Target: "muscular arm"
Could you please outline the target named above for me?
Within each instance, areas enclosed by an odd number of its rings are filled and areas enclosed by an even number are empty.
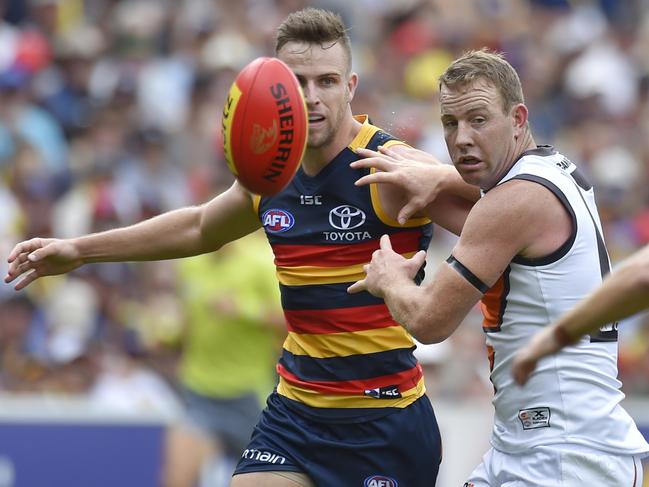
[[[217,250],[224,244],[254,231],[260,225],[254,213],[250,197],[236,182],[232,187],[204,205],[175,210],[127,227],[65,240],[36,238],[17,244],[9,255],[9,267],[5,282],[11,282],[20,276],[25,275],[16,285],[16,290],[21,289],[39,277],[68,272],[86,263],[101,262],[157,260],[179,258]]]
[[[546,189],[539,185],[524,181],[512,181],[492,190],[473,207],[467,219],[459,240],[452,254],[481,281],[490,287],[495,283],[516,255],[535,257],[549,254],[561,245],[570,235],[571,223],[567,213],[558,200]],[[478,289],[447,263],[441,265],[431,281],[420,287],[414,285],[412,270],[422,256],[407,260],[382,246],[366,269],[367,277],[350,287],[350,292],[366,289],[373,294],[384,298],[396,321],[400,322],[422,343],[434,343],[442,341],[452,334],[482,295]]]
[[[530,343],[517,354],[513,366],[514,377],[520,384],[524,384],[540,358],[557,352],[565,346],[576,342],[586,333],[598,330],[602,326],[620,320],[649,307],[649,246],[646,246],[621,264],[617,269],[604,280],[603,284],[570,311],[564,315],[553,325],[546,328],[533,337]]]

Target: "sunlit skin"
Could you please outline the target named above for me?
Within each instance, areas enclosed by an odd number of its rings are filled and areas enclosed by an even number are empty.
[[[472,83],[451,88],[444,85],[440,89],[441,117],[445,139],[450,156],[456,168],[466,182],[487,190],[494,186],[507,172],[517,157],[525,151],[536,147],[527,126],[527,108],[522,104],[517,104],[505,111],[501,93],[491,83],[483,79],[479,79]]]
[[[309,134],[306,153],[303,162],[304,170],[310,175],[315,175],[342,150],[343,150],[360,130],[361,124],[354,119],[350,105],[358,82],[358,76],[349,70],[349,61],[344,48],[338,43],[323,46],[299,42],[288,42],[278,51],[277,57],[286,63],[296,75],[301,85],[306,102],[309,119]]]

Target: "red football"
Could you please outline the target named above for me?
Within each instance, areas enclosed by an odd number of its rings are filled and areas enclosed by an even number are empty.
[[[288,66],[277,58],[259,57],[243,68],[236,78],[229,92],[223,111],[222,125],[225,157],[229,168],[243,186],[253,193],[263,195],[271,195],[280,191],[290,182],[301,162],[307,142],[308,126],[307,113],[299,82]]]

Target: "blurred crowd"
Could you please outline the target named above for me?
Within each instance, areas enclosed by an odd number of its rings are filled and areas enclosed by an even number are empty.
[[[649,0],[360,0],[352,2],[340,0],[6,0],[0,9],[0,272],[5,275],[7,254],[17,241],[36,236],[68,237],[129,224],[183,205],[201,204],[232,182],[223,159],[220,120],[225,95],[238,71],[255,57],[273,55],[274,29],[289,12],[308,5],[338,10],[348,25],[354,51],[354,68],[361,81],[353,104],[356,113],[369,113],[374,123],[449,162],[438,118],[437,78],[450,61],[464,50],[486,46],[503,51],[521,75],[537,142],[555,145],[588,174],[595,185],[610,253],[614,263],[649,241],[649,33]],[[68,276],[40,280],[18,294],[8,285],[0,285],[0,391],[85,394],[123,410],[146,409],[168,411],[176,408],[177,367],[189,314],[188,281],[176,261],[157,263],[89,265]],[[457,398],[491,394],[478,312],[445,345],[421,350],[431,394]],[[620,349],[620,371],[626,393],[649,393],[649,318],[640,316],[624,327]],[[453,239],[442,232],[430,251],[431,268],[447,255]]]

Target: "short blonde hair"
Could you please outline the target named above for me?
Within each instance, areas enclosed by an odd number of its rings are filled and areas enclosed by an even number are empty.
[[[440,89],[443,85],[451,89],[469,84],[481,79],[488,81],[500,92],[504,105],[504,111],[508,112],[514,105],[525,102],[521,83],[516,70],[505,59],[502,53],[490,51],[485,49],[468,51],[452,63],[441,76],[439,80]]]

